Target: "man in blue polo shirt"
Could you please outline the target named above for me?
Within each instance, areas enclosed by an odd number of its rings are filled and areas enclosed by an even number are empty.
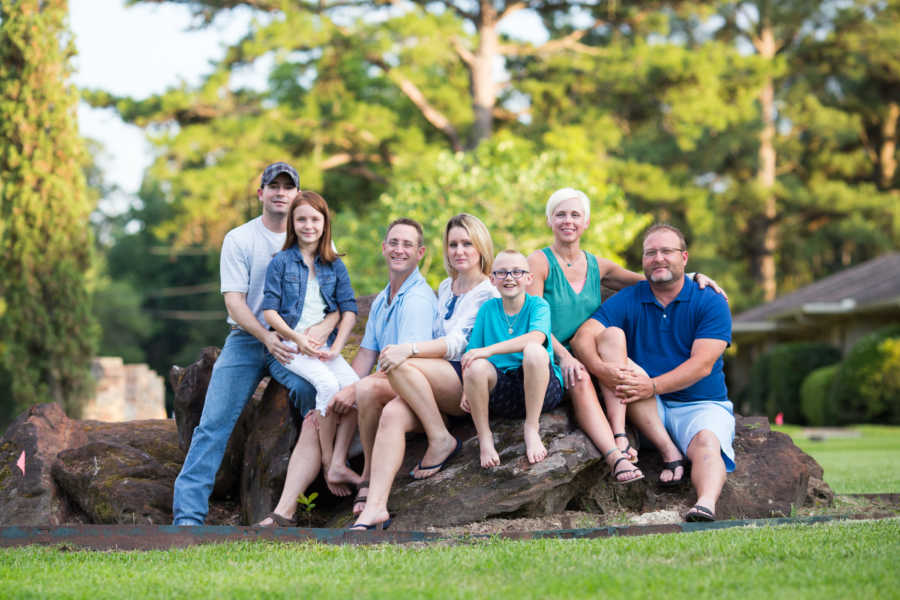
[[[416,351],[415,342],[432,339],[432,327],[437,311],[436,295],[418,270],[418,263],[424,257],[425,251],[422,225],[412,219],[400,218],[388,225],[381,250],[389,269],[389,283],[377,296],[371,306],[363,339],[351,366],[361,378],[357,383],[341,390],[335,395],[331,406],[337,414],[348,414],[357,406],[360,442],[364,453],[364,467],[353,510],[356,515],[363,510],[367,496],[371,457],[382,409],[395,395],[387,378],[381,371],[369,374],[384,346],[411,342],[413,356]]]
[[[684,456],[692,463],[691,480],[697,492],[697,501],[684,517],[689,521],[712,521],[726,475],[734,469],[734,421],[732,404],[727,397],[722,356],[731,339],[731,318],[726,299],[710,288],[702,289],[684,274],[688,257],[684,235],[672,225],[653,225],[645,235],[643,245],[643,268],[647,280],[620,291],[604,303],[578,332],[573,346],[585,365],[600,381],[606,403],[619,402],[627,405],[627,414],[632,422],[661,452],[665,467],[660,476],[660,485],[679,484],[684,476]]]

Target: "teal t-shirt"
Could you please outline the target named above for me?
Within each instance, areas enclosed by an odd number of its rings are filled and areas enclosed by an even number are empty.
[[[552,370],[562,386],[561,372],[555,361],[550,336],[551,325],[549,305],[544,299],[526,294],[524,305],[517,315],[510,317],[506,315],[500,298],[493,298],[485,302],[478,311],[475,323],[468,343],[467,350],[484,347],[520,336],[533,331],[539,331],[545,334],[544,345],[548,352]],[[488,360],[499,370],[506,371],[519,368],[523,360],[522,352],[492,355]],[[508,331],[512,327],[512,334]]]
[[[587,276],[582,290],[576,294],[568,281],[551,249],[547,247],[542,249],[548,263],[548,274],[544,284],[543,298],[548,302],[551,313],[552,333],[568,350],[571,339],[577,330],[601,306],[602,282],[596,257],[589,253],[585,252],[587,264]]]

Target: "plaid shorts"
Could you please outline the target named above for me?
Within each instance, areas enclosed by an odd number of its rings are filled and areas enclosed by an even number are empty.
[[[489,404],[489,411],[492,416],[499,416],[507,418],[525,418],[524,373],[522,366],[515,369],[504,371],[497,371],[497,382],[490,395]],[[554,409],[560,404],[563,394],[560,382],[551,369],[541,413]]]

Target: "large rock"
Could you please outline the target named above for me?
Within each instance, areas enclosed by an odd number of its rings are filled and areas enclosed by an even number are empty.
[[[166,524],[172,521],[172,493],[174,481],[179,472],[184,456],[178,445],[174,421],[169,420],[152,420],[124,423],[80,422],[89,440],[86,444],[60,452],[52,468],[53,477],[70,501],[78,506],[92,523],[113,524]]]
[[[463,441],[462,449],[439,474],[424,480],[413,480],[408,473],[425,451],[425,443],[421,436],[411,439],[407,446],[406,458],[395,482],[389,505],[399,529],[419,529],[460,525],[495,517],[517,517],[549,515],[573,508],[604,512],[620,507],[641,508],[647,484],[639,482],[626,486],[614,486],[609,483],[609,468],[587,435],[574,427],[565,409],[558,409],[541,416],[542,439],[548,450],[548,458],[532,466],[526,459],[521,420],[497,420],[492,422],[495,444],[501,459],[501,466],[487,470],[480,467],[478,442],[471,423],[452,428],[452,432]],[[336,516],[331,526],[345,526],[352,521],[348,514]]]
[[[565,410],[559,409],[541,417],[542,436],[549,453],[546,460],[536,465],[529,465],[525,460],[520,421],[497,421],[491,425],[502,464],[488,471],[480,468],[478,444],[471,426],[454,429],[454,433],[465,441],[462,450],[441,473],[427,480],[414,481],[406,474],[425,450],[421,438],[409,442],[406,458],[392,490],[389,507],[399,529],[418,529],[455,526],[497,517],[508,518],[548,515],[570,509],[599,513],[608,513],[624,509],[635,512],[645,512],[667,508],[683,510],[692,505],[696,497],[688,478],[677,488],[662,488],[656,485],[663,464],[659,453],[649,448],[640,451],[640,465],[646,479],[627,485],[612,485],[608,467],[586,435],[574,428]],[[822,479],[822,470],[813,459],[801,451],[786,435],[771,431],[764,417],[738,418],[735,443],[737,469],[728,476],[717,510],[720,518],[759,518],[789,516],[793,508],[818,503],[831,504],[834,495]],[[352,518],[344,513],[331,520],[330,526],[347,526]]]
[[[58,525],[77,520],[75,511],[52,480],[51,469],[58,453],[70,447],[84,444],[87,438],[81,428],[66,416],[59,404],[42,404],[33,407],[21,415],[7,430],[0,442],[0,525]],[[22,461],[24,473],[18,464]]]
[[[299,435],[297,412],[292,406],[285,388],[277,383],[269,385],[260,400],[248,403],[248,423],[252,423],[245,440],[240,482],[241,519],[245,523],[256,523],[263,519],[277,503],[283,487],[290,455]]]
[[[727,519],[781,517],[790,516],[793,508],[821,503],[827,505],[832,504],[834,493],[822,479],[823,471],[814,459],[800,450],[787,435],[770,430],[766,417],[744,417],[737,415],[734,445],[736,470],[728,475],[717,508],[717,517]],[[689,471],[682,485],[674,488],[655,487],[650,489],[641,508],[643,512],[673,507],[686,508],[694,504],[696,495],[691,486]],[[649,481],[656,482],[662,469],[662,459],[658,452],[648,449],[640,451],[640,467]]]
[[[215,347],[207,347],[202,350],[198,360],[187,368],[173,366],[169,374],[169,382],[174,392],[173,409],[178,430],[178,438],[181,449],[186,454],[189,448],[195,427],[199,424],[205,400],[205,396],[214,364],[220,353],[220,349]],[[217,473],[211,498],[228,500],[239,497],[239,485],[244,452],[244,443],[248,429],[247,416],[251,409],[248,402],[241,414],[230,437],[219,469]],[[263,380],[253,396],[257,399],[261,396],[267,381]]]

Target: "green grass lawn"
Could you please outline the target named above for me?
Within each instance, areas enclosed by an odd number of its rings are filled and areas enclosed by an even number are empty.
[[[820,441],[808,440],[803,434],[805,428],[797,426],[773,426],[774,430],[781,431],[788,434],[800,448],[812,456],[824,468],[824,478],[837,494],[864,493],[900,493],[900,427],[861,425],[850,428],[861,433],[860,437],[844,438],[831,438]]]
[[[41,547],[0,551],[0,596],[22,598],[155,598],[180,597],[429,598],[699,598],[900,598],[900,570],[895,567],[900,551],[900,518],[881,521],[831,523],[817,525],[735,529],[686,534],[583,540],[493,541],[454,545],[349,547],[314,544],[234,543],[160,552],[74,552]]]

